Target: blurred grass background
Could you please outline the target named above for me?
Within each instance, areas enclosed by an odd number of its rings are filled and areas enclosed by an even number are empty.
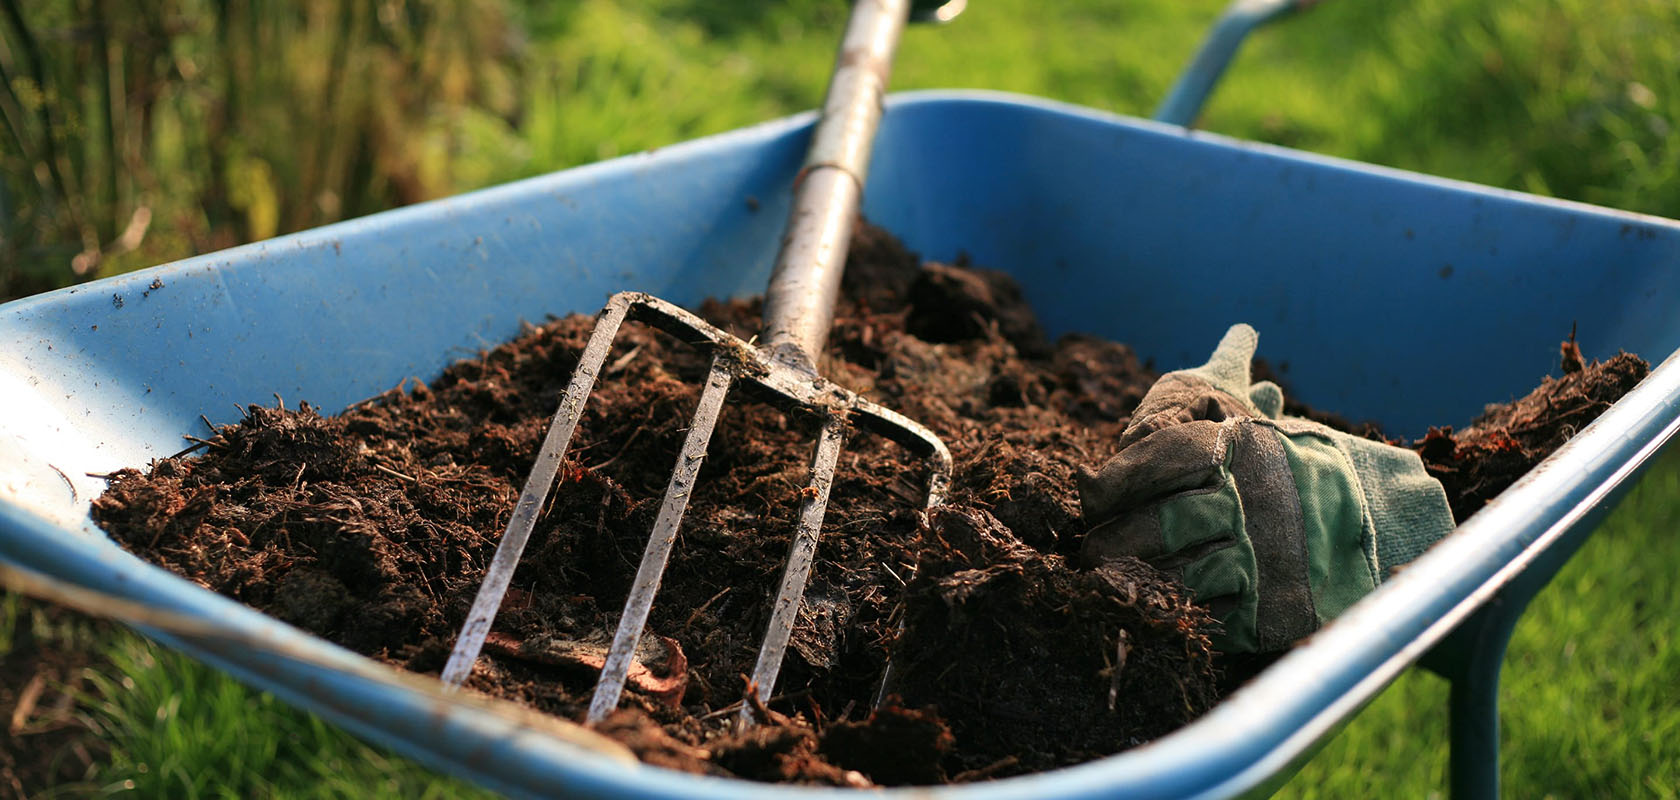
[[[0,300],[334,221],[739,127],[818,105],[846,6],[835,0],[572,0],[299,0],[0,1]],[[1668,0],[1332,0],[1251,40],[1197,125],[1227,134],[1459,179],[1680,218],[1680,7]],[[1516,633],[1503,690],[1507,794],[1520,797],[1680,797],[1680,711],[1675,690],[1680,459],[1670,452],[1538,601]],[[0,653],[21,641],[93,654],[93,663],[55,680],[73,699],[62,720],[86,731],[88,758],[68,763],[56,796],[455,796],[469,791],[131,635],[7,597],[0,612]],[[893,88],[974,87],[1022,92],[1146,116],[1165,92],[1225,0],[979,0],[952,26],[906,33]],[[1283,789],[1287,797],[1427,796],[1445,791],[1446,685],[1429,674],[1410,673],[1388,690]]]

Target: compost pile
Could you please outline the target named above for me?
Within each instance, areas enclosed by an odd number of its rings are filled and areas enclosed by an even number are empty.
[[[732,401],[718,426],[620,711],[597,727],[652,763],[717,775],[855,786],[975,780],[1054,768],[1111,754],[1167,733],[1200,715],[1219,699],[1223,664],[1208,642],[1213,621],[1175,580],[1134,559],[1090,571],[1072,565],[1082,531],[1074,471],[1106,460],[1135,406],[1157,376],[1124,345],[1073,334],[1051,345],[1011,278],[965,265],[922,264],[886,233],[863,225],[853,246],[823,374],[929,426],[949,445],[957,467],[948,505],[923,513],[924,471],[899,447],[857,432],[844,449],[812,578],[774,699],[753,711],[763,723],[740,734],[732,729],[789,546],[815,424],[764,405]],[[329,418],[304,404],[247,407],[240,423],[209,429],[198,451],[114,474],[93,516],[123,546],[194,581],[364,654],[420,673],[440,671],[593,321],[575,315],[528,329],[519,339],[452,366],[430,386],[414,380]],[[468,686],[562,716],[581,720],[707,367],[707,355],[644,327],[626,325],[597,384],[565,465]],[[1525,471],[1644,376],[1644,363],[1626,356],[1584,365],[1540,387],[1549,400],[1497,409],[1460,434],[1435,430],[1421,451],[1465,516]],[[745,338],[757,332],[760,301],[706,302],[701,316]],[[888,703],[873,709],[889,659]]]

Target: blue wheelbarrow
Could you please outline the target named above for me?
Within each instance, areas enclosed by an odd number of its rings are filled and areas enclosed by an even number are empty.
[[[1318,404],[1414,436],[1430,423],[1469,421],[1487,400],[1519,395],[1553,367],[1559,333],[1577,321],[1598,345],[1667,358],[1634,391],[1425,556],[1193,724],[1147,745],[1083,766],[982,784],[896,792],[966,799],[1221,797],[1267,792],[1406,667],[1422,660],[1452,679],[1454,795],[1497,794],[1497,677],[1514,620],[1680,425],[1680,222],[1493,189],[1277,148],[1028,97],[938,90],[892,96],[879,135],[865,214],[930,259],[959,255],[1013,272],[1053,334],[1079,330],[1127,342],[1165,369],[1196,362],[1210,332],[1244,319],[1265,330],[1268,356],[1292,361],[1294,390]],[[151,635],[389,748],[513,796],[775,798],[813,790],[694,777],[640,764],[583,728],[443,691],[436,681],[397,673],[137,560],[104,538],[87,517],[101,474],[172,453],[200,420],[232,421],[235,405],[282,395],[336,410],[517,333],[522,320],[597,308],[608,293],[631,285],[679,303],[757,292],[769,272],[813,117],[802,115],[664,149],[326,227],[9,303],[0,313],[0,562],[12,582],[38,580],[68,601],[96,603]],[[1188,121],[1246,30],[1295,6],[1293,0],[1239,0],[1163,109],[1164,118]],[[1397,336],[1372,334],[1369,319],[1424,322]]]

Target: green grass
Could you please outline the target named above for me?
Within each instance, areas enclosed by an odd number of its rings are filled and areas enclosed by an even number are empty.
[[[477,795],[482,792],[438,776],[416,764],[368,746],[315,716],[300,713],[268,694],[251,691],[228,676],[132,636],[122,636],[104,649],[110,669],[92,671],[86,715],[106,739],[117,744],[98,775],[100,785],[130,787],[134,797],[177,798],[309,797],[314,798],[447,798]]]
[[[527,4],[440,0],[414,8],[494,9],[511,33],[503,39],[479,24],[457,41],[450,25],[432,25],[437,42],[380,41],[346,63],[358,78],[340,105],[359,140],[313,144],[328,170],[315,175],[289,151],[296,133],[334,127],[294,110],[321,108],[319,64],[332,45],[319,23],[341,6],[314,0],[312,22],[279,41],[300,73],[253,72],[270,90],[249,97],[248,130],[234,129],[225,212],[241,215],[234,226],[205,217],[214,186],[194,152],[207,107],[194,102],[221,84],[206,76],[170,95],[142,160],[156,179],[142,187],[159,220],[142,248],[104,262],[105,273],[178,257],[221,243],[215,231],[280,232],[395,202],[448,194],[730,129],[812,107],[819,101],[844,7],[825,0],[677,0]],[[1680,7],[1666,0],[1331,0],[1307,15],[1263,32],[1246,48],[1198,124],[1221,133],[1499,186],[1680,218]],[[1675,700],[1677,591],[1680,456],[1670,453],[1540,597],[1517,631],[1505,672],[1504,758],[1507,795],[1516,797],[1674,797],[1680,784],[1680,703]],[[200,666],[125,634],[102,634],[65,643],[97,649],[107,662],[83,709],[113,752],[88,784],[152,796],[302,797],[455,795],[462,790]],[[1030,93],[1130,114],[1150,113],[1224,0],[980,0],[955,25],[906,33],[893,87],[976,87]],[[1414,671],[1383,693],[1283,789],[1289,797],[1426,796],[1446,789],[1446,685]],[[326,204],[304,184],[356,193]],[[403,31],[403,25],[362,19],[353,30]],[[199,39],[187,39],[175,53],[191,62]],[[372,148],[376,157],[359,163],[354,147]]]
[[[1224,133],[1441,175],[1658,214],[1680,215],[1680,45],[1667,34],[1680,29],[1680,9],[1664,0],[1410,0],[1406,2],[1331,2],[1255,36],[1206,110],[1200,125]],[[529,23],[538,34],[524,88],[525,118],[501,131],[513,154],[469,177],[504,180],[716,132],[814,106],[820,97],[842,11],[837,4],[803,0],[752,12],[759,4],[662,2],[625,5],[593,0]],[[1024,0],[990,0],[948,26],[912,28],[904,38],[893,80],[895,88],[975,87],[1035,94],[1129,114],[1148,115],[1158,103],[1224,0],[1035,3]]]

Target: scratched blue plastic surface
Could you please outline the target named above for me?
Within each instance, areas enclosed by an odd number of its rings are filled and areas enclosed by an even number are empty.
[[[931,259],[971,258],[1016,274],[1051,332],[1086,331],[1129,342],[1164,370],[1200,361],[1229,323],[1246,320],[1261,330],[1261,350],[1304,400],[1414,436],[1428,423],[1467,423],[1485,402],[1513,397],[1555,367],[1558,343],[1576,325],[1590,358],[1628,349],[1658,361],[1680,347],[1680,224],[1338,161],[1022,97],[937,91],[896,96],[879,134],[865,213]],[[138,600],[347,654],[124,555],[90,528],[85,508],[103,484],[89,476],[175,452],[203,423],[236,419],[235,404],[308,401],[331,412],[515,335],[522,320],[597,308],[612,290],[641,289],[680,303],[760,291],[769,270],[811,117],[802,116],[696,142],[298,234],[0,306],[0,557]],[[1485,593],[1591,520],[1674,430],[1680,413],[1680,363],[1669,363],[1551,462],[1406,572],[1203,720],[1144,748],[1076,769],[936,792],[974,798],[1222,796],[1263,785],[1417,656]],[[424,697],[318,668],[194,651],[199,656],[428,763],[512,793],[674,797],[783,796],[790,791],[606,764],[507,723],[430,713]]]

